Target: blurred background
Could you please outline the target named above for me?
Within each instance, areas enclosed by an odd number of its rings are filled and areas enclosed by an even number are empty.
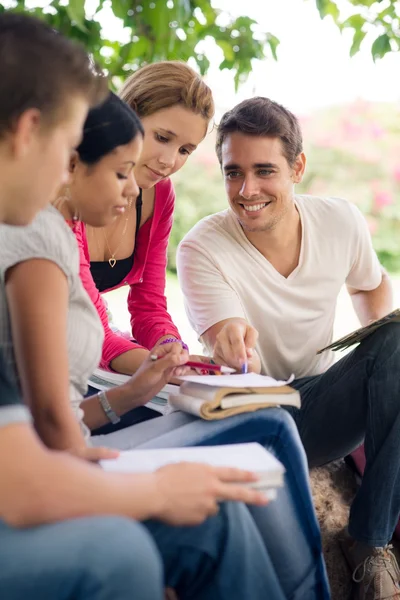
[[[216,124],[224,111],[243,99],[255,95],[264,95],[285,105],[300,118],[308,161],[306,175],[297,192],[344,197],[358,205],[367,219],[376,250],[383,265],[392,273],[395,287],[396,307],[400,304],[400,2],[393,0],[199,0],[12,0],[0,3],[0,10],[28,10],[50,22],[63,32],[82,41],[109,74],[113,87],[117,90],[125,76],[143,64],[164,59],[178,59],[186,61],[203,74],[214,93],[217,106]],[[211,130],[207,137],[182,170],[173,177],[177,197],[175,219],[169,250],[169,271],[167,291],[170,312],[194,351],[199,351],[200,347],[186,320],[175,272],[175,254],[177,245],[187,231],[201,218],[226,207],[223,184],[214,150],[215,132]],[[348,298],[343,294],[339,297],[336,335],[344,334],[356,326],[357,321]],[[108,297],[116,326],[124,329],[130,328],[125,299],[127,290],[121,289]]]

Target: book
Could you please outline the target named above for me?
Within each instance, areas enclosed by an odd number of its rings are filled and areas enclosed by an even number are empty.
[[[124,451],[115,459],[101,460],[100,464],[103,469],[107,471],[123,473],[144,473],[152,472],[164,466],[172,463],[187,462],[203,463],[218,467],[233,467],[252,471],[258,474],[260,479],[247,485],[262,490],[276,490],[284,485],[284,467],[271,453],[258,443],[239,444],[212,446],[204,446],[180,448],[168,448]]]
[[[213,420],[220,419],[246,412],[250,412],[264,408],[288,405],[300,408],[300,393],[288,385],[293,379],[293,375],[288,381],[281,381],[265,376],[250,373],[244,374],[213,376],[185,376],[177,378],[183,381],[178,390],[171,392],[169,399],[169,403],[173,409],[187,412],[207,420]]]
[[[391,322],[400,322],[400,309],[396,309],[383,317],[382,318],[372,322],[367,325],[356,330],[325,347],[319,350],[316,354],[320,354],[327,350],[342,351],[360,342],[379,328]]]
[[[112,388],[126,383],[130,378],[130,376],[97,368],[89,379],[88,384],[96,389],[100,391],[106,391]],[[172,384],[166,384],[160,392],[151,400],[145,406],[164,415],[168,414],[174,410],[168,402],[169,394],[179,390],[179,386]]]

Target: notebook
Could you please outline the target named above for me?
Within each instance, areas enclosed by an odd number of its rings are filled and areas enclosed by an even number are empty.
[[[271,377],[250,373],[244,374],[213,376],[188,376],[178,377],[183,382],[178,389],[170,393],[169,403],[173,409],[187,412],[207,420],[216,420],[246,412],[251,412],[259,409],[276,406],[289,405],[300,408],[300,394],[288,384],[293,380],[293,376],[287,381],[276,380]]]
[[[112,372],[97,368],[89,379],[88,384],[98,390],[102,391],[106,391],[112,388],[126,383],[130,378],[130,376],[118,373]],[[158,412],[165,415],[175,410],[168,404],[168,398],[170,393],[175,392],[179,390],[179,385],[167,384],[163,388],[152,400],[148,402],[145,406]]]
[[[122,451],[117,459],[99,461],[101,466],[106,471],[125,473],[144,473],[153,472],[163,466],[173,463],[186,462],[205,463],[212,466],[233,467],[252,471],[258,473],[260,480],[246,484],[261,490],[275,490],[284,485],[284,467],[271,453],[258,443],[248,443],[244,444],[238,444],[214,446],[204,446],[181,448],[170,448]]]
[[[382,318],[371,323],[366,326],[360,328],[325,347],[318,351],[318,355],[327,350],[342,351],[360,342],[380,327],[391,322],[400,322],[400,309],[396,309]]]

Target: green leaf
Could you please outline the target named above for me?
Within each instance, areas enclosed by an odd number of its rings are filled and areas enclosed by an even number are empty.
[[[68,4],[66,7],[67,12],[72,22],[75,22],[78,27],[83,31],[86,31],[86,28],[84,24],[85,18],[85,0],[69,0]]]
[[[276,61],[278,60],[277,53],[277,48],[280,43],[280,40],[272,34],[268,34],[267,38],[273,57]]]
[[[357,30],[362,28],[364,26],[365,22],[365,18],[358,14],[356,14],[351,16],[342,23],[343,28],[344,27],[349,27],[353,28]]]
[[[335,21],[338,21],[340,14],[339,10],[336,4],[333,0],[316,0],[317,10],[318,8],[321,18],[323,18],[326,16],[331,15]]]
[[[382,58],[386,53],[391,52],[390,37],[386,34],[382,34],[375,40],[372,46],[371,51],[374,61],[378,58]]]
[[[361,29],[356,29],[354,33],[352,47],[351,45],[350,52],[350,56],[352,57],[360,50],[360,46],[362,42],[366,35],[366,32],[359,30]]]

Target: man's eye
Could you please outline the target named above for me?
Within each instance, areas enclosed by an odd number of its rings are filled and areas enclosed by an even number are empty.
[[[120,173],[117,173],[117,178],[121,180],[126,180],[127,178],[128,177]]]
[[[233,179],[241,175],[240,174],[240,173],[236,171],[231,171],[233,172],[226,173],[226,178],[231,179]]]
[[[258,174],[262,176],[268,176],[274,172],[271,170],[266,169],[262,169],[258,171]]]

